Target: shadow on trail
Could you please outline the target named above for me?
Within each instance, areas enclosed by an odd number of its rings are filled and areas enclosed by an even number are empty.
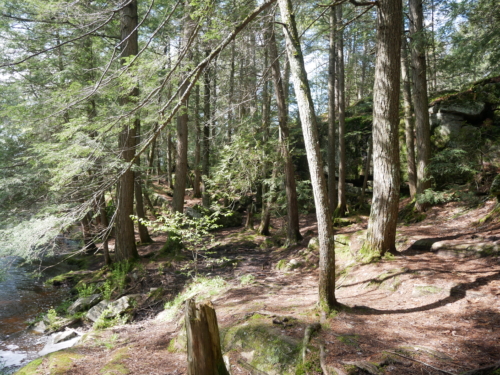
[[[406,314],[431,310],[462,299],[466,297],[466,291],[489,284],[492,280],[500,280],[500,272],[497,272],[489,276],[479,277],[475,281],[468,283],[461,283],[451,288],[449,296],[430,304],[413,308],[405,309],[381,310],[364,306],[356,306],[352,308],[351,313],[359,315],[371,315],[394,314]]]

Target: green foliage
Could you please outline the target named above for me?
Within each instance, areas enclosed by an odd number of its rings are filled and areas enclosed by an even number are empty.
[[[447,191],[435,191],[432,189],[426,189],[423,194],[418,195],[416,199],[419,204],[426,205],[426,204],[433,205],[441,204],[450,202],[458,200],[458,198],[453,192]]]
[[[246,274],[239,277],[241,286],[245,286],[250,285],[254,283],[255,279],[254,275],[250,274]]]
[[[125,324],[129,318],[126,315],[122,316],[119,315],[112,317],[109,315],[113,314],[113,310],[110,308],[104,310],[96,321],[94,322],[93,327],[94,329],[99,330],[107,329],[116,325]]]
[[[96,293],[97,289],[97,285],[93,283],[84,283],[76,287],[78,294],[79,298],[88,297]]]
[[[461,149],[447,148],[437,153],[432,157],[428,167],[428,171],[433,181],[438,188],[442,188],[451,184],[464,183],[471,179],[477,172],[476,164],[473,158],[471,158],[469,153]]]
[[[213,241],[214,237],[211,231],[219,227],[216,223],[217,218],[216,214],[208,216],[203,215],[192,218],[185,214],[168,212],[154,222],[145,221],[141,220],[142,223],[152,228],[153,231],[164,231],[168,233],[170,241],[181,244],[185,248],[192,253],[195,267],[195,275],[197,275],[198,257],[209,249]]]

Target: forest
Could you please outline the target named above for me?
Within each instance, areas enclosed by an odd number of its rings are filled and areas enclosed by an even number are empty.
[[[0,289],[13,294],[0,294],[0,374],[338,374],[500,374],[500,8],[495,0],[336,0],[330,1],[256,0],[2,0],[0,8]],[[15,267],[35,278],[29,292],[19,285]]]

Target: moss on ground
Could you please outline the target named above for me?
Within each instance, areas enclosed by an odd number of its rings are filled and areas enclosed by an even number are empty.
[[[75,360],[85,357],[82,355],[77,353],[73,350],[70,349],[49,354],[41,358],[36,359],[16,372],[14,375],[34,375],[42,373],[48,375],[62,375],[67,373],[71,368]]]
[[[254,314],[251,319],[242,324],[234,326],[228,329],[223,331],[223,348],[225,352],[234,350],[247,353],[247,360],[251,365],[259,370],[268,373],[285,374],[294,374],[299,360],[299,355],[301,343],[293,338],[282,334],[278,328],[274,327],[271,319],[258,314]]]
[[[124,347],[126,348],[121,348],[115,351],[112,356],[111,360],[107,362],[107,364],[100,370],[100,374],[107,375],[116,375],[118,374],[122,375],[126,375],[131,373],[129,369],[122,363],[125,359],[129,358],[129,353],[128,355],[129,347]]]

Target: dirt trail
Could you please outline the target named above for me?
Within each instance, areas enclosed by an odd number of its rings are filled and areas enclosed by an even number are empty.
[[[500,226],[496,221],[479,227],[471,225],[493,208],[493,202],[488,202],[481,209],[466,209],[455,203],[431,208],[423,222],[398,227],[398,248],[400,256],[365,265],[353,264],[339,256],[340,268],[348,267],[338,278],[337,299],[347,307],[337,314],[324,319],[316,308],[317,292],[317,270],[314,266],[315,257],[304,258],[309,239],[315,234],[314,214],[302,218],[301,229],[307,236],[301,244],[285,250],[272,246],[273,241],[241,228],[225,229],[217,233],[218,244],[210,258],[225,258],[225,265],[202,264],[200,274],[220,276],[229,281],[225,291],[212,298],[222,331],[257,313],[270,318],[286,316],[296,319],[293,324],[276,325],[284,335],[301,341],[307,324],[322,321],[322,330],[311,341],[312,348],[324,345],[328,364],[347,373],[370,373],[352,366],[362,361],[377,362],[379,374],[459,374],[500,360],[500,258],[496,256],[477,258],[461,258],[442,256],[414,247],[415,241],[428,238],[468,239],[472,236],[488,238],[492,241],[500,238]],[[74,348],[73,352],[85,356],[75,360],[66,374],[118,373],[121,365],[124,374],[185,374],[185,353],[167,351],[170,342],[182,329],[178,316],[171,323],[152,318],[163,308],[158,306],[145,313],[138,322],[91,334],[84,345]],[[172,287],[171,298],[179,291],[186,280],[170,269],[160,278],[150,277],[148,287],[162,285],[166,288]],[[231,374],[250,374],[249,368],[240,365],[241,353],[231,353]],[[294,270],[278,270],[276,265],[283,260],[298,259],[305,262]],[[340,230],[339,234],[352,234],[366,227],[366,220]],[[241,283],[244,275],[252,275],[247,285]],[[304,372],[310,374],[320,374],[317,367]],[[148,265],[153,276],[155,264]],[[44,369],[50,374],[48,362]],[[152,250],[145,248],[144,253]]]

